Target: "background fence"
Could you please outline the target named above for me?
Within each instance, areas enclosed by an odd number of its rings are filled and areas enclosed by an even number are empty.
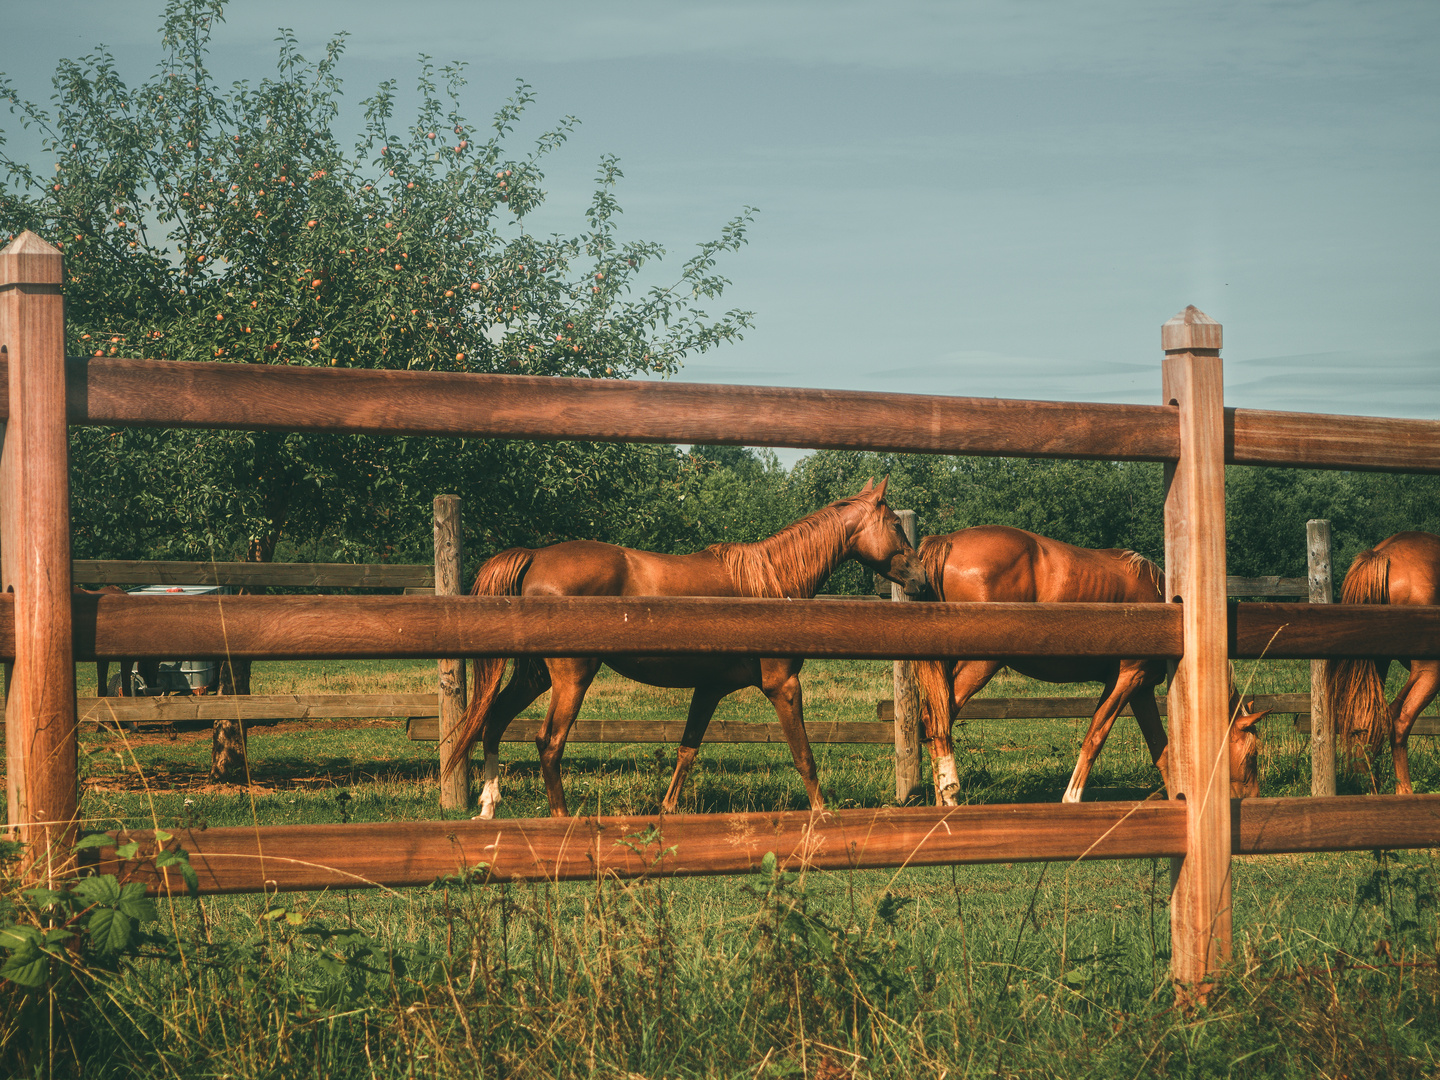
[[[917,863],[1168,856],[1176,859],[1170,902],[1173,976],[1197,987],[1231,952],[1230,854],[1440,845],[1440,796],[1229,801],[1226,744],[1229,657],[1440,656],[1440,609],[1255,603],[1225,607],[1224,463],[1440,472],[1440,423],[1223,409],[1219,325],[1192,308],[1164,325],[1160,406],[1051,403],[783,389],[132,360],[65,360],[61,254],[27,232],[0,253],[0,343],[6,348],[7,426],[0,462],[0,656],[13,657],[6,736],[9,819],[36,877],[64,872],[77,825],[75,659],[192,655],[245,658],[731,653],[900,659],[1069,655],[1172,658],[1178,665],[1169,691],[1172,802],[894,809],[826,813],[277,827],[178,833],[209,892],[375,883],[416,884],[484,863],[491,879],[592,877],[597,874],[744,872],[773,850],[783,866],[866,868]],[[875,604],[737,599],[410,597],[72,597],[69,566],[67,423],[857,448],[899,451],[1165,461],[1167,604]],[[101,865],[169,889],[173,883],[153,867],[155,835],[141,833],[135,859],[104,848]],[[618,839],[645,836],[628,854]]]

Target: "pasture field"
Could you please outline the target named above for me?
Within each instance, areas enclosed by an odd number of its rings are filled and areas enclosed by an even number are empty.
[[[1235,859],[1236,960],[1202,1009],[1181,1008],[1168,983],[1168,866],[1158,861],[972,867],[591,884],[487,886],[456,880],[427,889],[223,897],[160,903],[143,953],[78,979],[65,1002],[0,990],[0,1073],[19,1075],[270,1077],[551,1076],[859,1077],[1440,1076],[1440,875],[1429,851]],[[208,785],[209,732],[82,735],[82,810],[88,827],[261,824],[437,818],[435,743],[409,743],[398,721],[339,721],[252,727],[249,787]],[[984,721],[956,731],[965,801],[1059,801],[1084,722]],[[575,813],[653,812],[674,764],[674,746],[574,744],[566,750],[567,793]],[[686,794],[689,811],[804,808],[804,794],[783,746],[709,744],[703,750]],[[434,685],[433,662],[257,664],[256,693],[429,691]],[[821,661],[805,665],[806,716],[819,720],[873,720],[877,698],[890,696],[889,664]],[[885,806],[893,797],[893,771],[886,747],[816,746],[826,797],[839,806]],[[1121,717],[1092,778],[1086,798],[1143,798],[1160,783],[1133,722]],[[644,688],[602,673],[581,717],[682,719],[689,693]],[[1305,794],[1309,784],[1308,744],[1283,716],[1263,722],[1262,795]],[[541,815],[546,803],[532,746],[505,745],[502,816]],[[1305,690],[1308,662],[1240,664],[1240,681],[1254,694]],[[1431,738],[1411,743],[1417,791],[1440,791],[1440,755]],[[769,722],[774,714],[756,690],[724,701],[716,719]],[[1007,673],[986,689],[993,696],[1089,692],[1035,684]],[[1342,791],[1361,792],[1361,778],[1345,777]]]

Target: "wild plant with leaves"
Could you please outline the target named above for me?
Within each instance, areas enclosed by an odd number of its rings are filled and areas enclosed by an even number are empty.
[[[619,235],[618,161],[602,158],[583,228],[568,236],[536,236],[525,225],[545,199],[543,166],[578,122],[568,116],[517,153],[507,143],[535,96],[523,82],[486,124],[463,112],[464,66],[420,60],[417,114],[402,123],[393,79],[364,101],[364,130],[348,150],[336,133],[344,36],[335,37],[317,62],[301,57],[294,36],[282,31],[275,74],[221,88],[205,65],[224,8],[220,0],[172,0],[162,18],[162,60],[151,79],[128,86],[104,47],[57,68],[52,110],[40,107],[0,74],[0,100],[38,142],[42,167],[0,140],[0,161],[10,182],[0,193],[0,234],[32,229],[64,251],[70,355],[295,365],[606,377],[673,373],[685,357],[738,337],[751,321],[747,311],[710,315],[700,304],[719,298],[726,284],[716,261],[745,244],[748,207],[669,278],[658,277],[662,247]],[[77,548],[83,553],[273,557],[279,542],[332,544],[331,555],[376,554],[403,542],[420,517],[394,507],[400,501],[428,506],[430,495],[522,469],[540,481],[540,527],[562,519],[593,490],[615,496],[610,479],[639,451],[571,445],[540,450],[549,468],[534,468],[536,452],[488,444],[243,432],[82,431],[74,433]],[[536,516],[534,507],[483,507],[501,520]]]

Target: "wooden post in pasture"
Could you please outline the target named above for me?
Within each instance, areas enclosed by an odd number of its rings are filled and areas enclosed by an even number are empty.
[[[1229,958],[1231,949],[1230,808],[1228,745],[1228,678],[1225,541],[1223,380],[1220,354],[1222,327],[1192,305],[1162,326],[1163,402],[1178,408],[1179,461],[1166,467],[1164,512],[1167,601],[1182,605],[1183,653],[1169,687],[1169,783],[1172,796],[1187,806],[1187,854],[1172,863],[1172,976],[1191,993],[1204,996],[1206,978]]]
[[[440,783],[440,806],[446,810],[463,810],[469,808],[469,768],[456,769],[447,776],[443,774],[443,762],[447,759],[466,710],[465,659],[439,659],[439,749],[442,772]],[[461,526],[461,498],[455,495],[439,495],[434,498],[434,551],[435,595],[440,596],[465,595],[463,575],[463,534]]]
[[[7,678],[6,759],[8,821],[13,836],[28,844],[26,877],[44,881],[67,863],[77,815],[76,693],[72,635],[68,452],[61,252],[27,230],[0,252],[0,349],[8,363],[8,416],[0,458],[0,588],[14,593],[15,660]]]
[[[1325,690],[1327,662],[1323,660],[1311,660],[1311,736],[1312,796],[1335,796],[1336,790],[1333,722],[1327,710]],[[1306,527],[1309,594],[1310,603],[1333,603],[1330,521],[1326,520],[1309,520]]]
[[[914,661],[894,661],[893,685],[894,691],[894,733],[896,802],[903,806],[923,798],[920,762],[920,740],[919,731],[921,706]],[[918,546],[918,528],[916,511],[911,510],[897,510],[901,526],[912,547]],[[891,600],[899,602],[911,601],[902,587],[891,582]]]

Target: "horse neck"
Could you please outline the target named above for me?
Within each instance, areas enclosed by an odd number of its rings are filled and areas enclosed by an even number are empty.
[[[743,596],[812,598],[821,584],[850,553],[851,530],[841,505],[831,504],[788,526],[767,539],[756,542],[720,544],[711,549],[721,558]]]

